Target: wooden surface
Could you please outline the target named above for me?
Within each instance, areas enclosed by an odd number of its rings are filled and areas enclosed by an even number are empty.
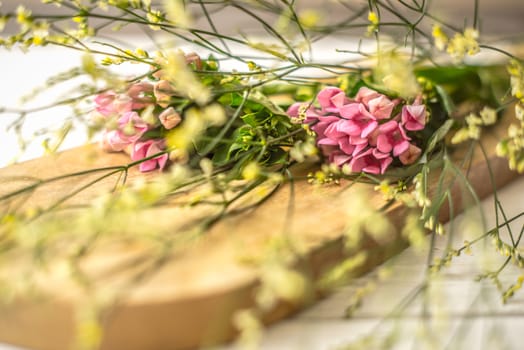
[[[462,247],[465,239],[470,239],[480,236],[479,228],[468,224],[472,214],[482,211],[488,228],[496,227],[497,223],[493,195],[482,200],[481,207],[457,216],[447,227],[447,236],[437,236],[433,243],[430,236],[419,248],[409,247],[385,263],[381,269],[376,269],[338,288],[333,294],[294,316],[267,327],[261,336],[259,350],[317,350],[350,349],[383,349],[394,350],[417,349],[497,349],[518,350],[522,348],[522,330],[524,326],[524,294],[521,289],[506,303],[502,303],[500,290],[489,280],[477,281],[476,276],[489,270],[497,270],[506,258],[495,251],[489,242],[482,242],[472,247],[471,253],[458,256],[432,280],[423,293],[420,288],[427,283],[427,262],[429,253],[439,258],[449,248],[451,227],[455,227],[451,246],[455,248]],[[524,177],[520,177],[498,190],[496,195],[509,218],[524,212],[524,202],[521,197],[524,192]],[[504,289],[514,283],[522,273],[521,269],[510,264],[499,277]],[[359,307],[347,318],[346,311],[353,303],[356,294],[364,288],[368,290]],[[374,339],[376,346],[371,345],[349,348],[367,337]],[[522,218],[511,225],[514,233],[519,233],[524,224]],[[231,344],[214,350],[238,350],[238,346]],[[506,230],[500,233],[509,241]],[[378,346],[388,338],[387,346]],[[521,242],[519,250],[524,246]]]
[[[354,191],[366,191],[369,201],[378,207],[383,204],[382,198],[366,185],[353,186],[350,190],[341,191],[342,186],[313,187],[304,182],[297,182],[295,186],[294,211],[290,222],[286,221],[290,194],[290,186],[285,186],[259,208],[225,220],[216,226],[204,237],[195,241],[183,252],[177,251],[159,265],[157,272],[126,290],[125,299],[114,307],[104,320],[105,330],[102,349],[184,349],[228,340],[235,334],[230,318],[235,311],[254,305],[254,290],[259,282],[258,269],[240,262],[243,258],[260,256],[260,248],[266,246],[274,238],[285,234],[300,243],[306,257],[296,268],[315,279],[349,254],[343,249],[342,233],[348,221],[346,204]],[[2,309],[0,316],[0,341],[24,346],[34,349],[64,349],[72,344],[75,326],[74,308],[86,302],[85,295],[58,270],[50,269],[42,278],[49,297],[39,300],[21,300]],[[32,176],[47,178],[68,172],[126,163],[126,156],[118,154],[102,154],[90,145],[48,158],[39,159],[0,170],[0,176],[4,181],[0,193],[6,193],[13,189],[13,177]],[[120,244],[101,249],[88,259],[84,267],[89,275],[101,286],[119,286],[121,276],[115,272],[124,263],[132,261],[143,254],[143,247]],[[360,272],[368,271],[405,247],[397,232],[392,232],[388,239],[378,242],[370,239],[365,242],[366,248],[372,252]],[[28,201],[29,205],[40,205],[90,181],[90,176],[81,179],[59,181],[42,191],[36,191]],[[183,227],[184,220],[209,215],[207,209],[196,215],[191,207],[159,209],[155,214],[174,233]],[[481,197],[488,195],[491,190],[486,163],[478,158],[471,166],[468,175],[473,186]],[[112,188],[115,178],[108,178],[68,203],[73,204],[85,203]],[[490,161],[495,173],[496,186],[503,186],[516,176],[507,169],[505,160],[491,156]],[[281,302],[266,315],[266,321],[272,322],[293,313],[303,305]],[[501,130],[493,130],[482,139],[487,148],[493,150]],[[403,208],[395,207],[389,211],[390,218],[398,228],[403,223]],[[456,202],[455,211],[460,210],[460,189],[453,190]],[[440,213],[443,221],[449,219],[445,210]],[[139,174],[130,173],[130,181],[135,181]]]

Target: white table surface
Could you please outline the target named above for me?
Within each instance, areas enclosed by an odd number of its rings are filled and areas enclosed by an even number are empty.
[[[500,293],[488,282],[473,282],[474,278],[485,264],[501,260],[483,253],[481,249],[474,249],[472,256],[462,256],[454,261],[450,268],[445,270],[432,292],[435,296],[429,306],[433,318],[423,318],[423,298],[419,296],[407,307],[407,311],[392,320],[383,320],[388,313],[423,282],[427,256],[427,251],[419,252],[409,248],[390,261],[389,265],[393,272],[390,277],[378,283],[376,287],[364,300],[361,308],[349,319],[344,317],[344,311],[356,289],[375,279],[376,272],[369,273],[337,291],[332,295],[293,317],[268,328],[262,339],[262,349],[329,349],[346,344],[367,333],[373,334],[378,337],[394,327],[399,330],[400,340],[395,349],[424,349],[417,335],[424,331],[424,324],[431,324],[430,333],[437,343],[435,348],[461,349],[465,348],[478,349],[521,349],[524,326],[524,293],[520,292],[506,305],[501,304]],[[79,64],[79,56],[59,50],[45,48],[26,55],[18,51],[7,53],[0,48],[0,70],[3,82],[0,86],[0,106],[5,105],[13,106],[17,98],[42,82],[51,74]],[[499,191],[499,195],[509,217],[524,210],[524,176]],[[2,148],[0,155],[0,166],[7,164],[16,152],[16,140],[12,134],[3,131],[9,120],[3,115],[0,119],[0,141]],[[59,111],[39,114],[29,125],[31,129],[54,121]],[[486,198],[481,204],[488,219],[488,227],[494,226],[493,198]],[[503,282],[513,282],[521,272],[511,268],[502,277]],[[80,130],[64,146],[71,147],[85,141]],[[41,151],[38,141],[21,159],[38,156]],[[437,253],[441,251],[447,239],[441,238],[437,243]],[[0,344],[0,350],[15,350],[12,346]],[[522,220],[514,225],[519,231],[522,226]],[[460,217],[452,222],[458,227],[460,223]],[[457,236],[457,245],[465,239]]]

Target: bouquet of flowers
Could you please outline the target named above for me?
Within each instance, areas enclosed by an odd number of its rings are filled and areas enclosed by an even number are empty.
[[[385,211],[397,204],[408,209],[402,239],[415,246],[424,243],[424,235],[445,233],[438,216],[452,196],[445,187],[456,180],[478,200],[462,169],[467,169],[484,130],[501,125],[506,108],[514,109],[515,118],[493,152],[508,159],[511,170],[524,172],[524,63],[514,52],[481,41],[476,0],[473,23],[460,29],[433,15],[430,1],[368,1],[360,5],[339,1],[347,17],[336,23],[322,23],[318,11],[302,8],[289,1],[164,1],[161,5],[147,0],[46,0],[47,6],[56,6],[56,14],[40,14],[21,5],[14,9],[0,7],[0,26],[11,34],[0,38],[0,45],[10,49],[55,45],[85,52],[81,66],[49,80],[48,88],[83,75],[92,80],[80,86],[75,96],[55,103],[71,105],[77,119],[85,120],[103,152],[128,154],[129,162],[41,178],[9,177],[15,185],[0,193],[0,269],[16,264],[29,274],[22,292],[9,271],[0,273],[0,294],[11,299],[39,287],[39,274],[57,261],[68,261],[71,276],[90,296],[95,295],[88,274],[82,272],[83,259],[102,242],[134,242],[148,247],[143,269],[129,280],[139,280],[154,267],[230,218],[256,209],[279,191],[302,180],[310,184],[304,191],[323,186],[339,192],[355,183],[366,183],[385,199],[384,205],[372,209],[358,201],[352,204],[363,214],[342,232],[344,247],[353,252],[363,249],[366,234],[379,242],[390,228]],[[305,273],[296,272],[303,255],[287,237],[253,264],[262,269],[254,309],[235,318],[246,333],[278,300],[297,301],[317,289]],[[376,51],[365,50],[361,41],[357,48],[337,47],[337,53],[353,57],[340,62],[318,63],[313,58],[314,42],[328,36],[364,36],[366,42],[377,42]],[[117,302],[119,293],[112,291],[111,303],[95,298],[87,318],[79,320],[79,345],[96,348],[103,341],[102,313]],[[167,235],[166,226],[148,216],[152,209],[202,207],[202,215],[176,225],[177,235]],[[117,39],[105,37],[108,26],[124,31],[133,25],[145,31],[155,45],[152,49],[120,46]],[[264,32],[267,42],[243,32],[236,35],[218,29],[217,17],[241,14]],[[71,189],[49,203],[30,204],[29,197],[65,179],[75,180],[90,176],[85,185]],[[489,230],[466,248],[491,236],[496,249],[521,268],[523,259],[517,249],[519,238],[506,243],[497,230]],[[341,261],[320,279],[324,288],[348,277],[360,264],[353,259]],[[116,179],[107,193],[79,206],[73,199],[100,186],[115,175]],[[500,55],[502,64],[470,65],[468,59],[484,50]],[[189,50],[160,45],[154,33],[164,34],[164,38],[193,44]],[[118,74],[118,66],[132,63],[146,68],[132,78]],[[429,268],[437,272],[464,247],[449,251]],[[18,126],[33,111],[2,108],[1,112],[19,115]],[[67,124],[51,145],[57,150],[72,125]],[[501,289],[505,301],[517,290],[520,282]],[[236,54],[238,47],[248,50],[249,54]],[[124,290],[128,284],[123,283],[115,290]],[[437,191],[428,183],[437,182]]]

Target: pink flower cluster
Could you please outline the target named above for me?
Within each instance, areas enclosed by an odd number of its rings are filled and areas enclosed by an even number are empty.
[[[143,140],[143,136],[147,131],[156,127],[157,125],[148,123],[140,116],[139,112],[149,106],[154,106],[155,101],[153,84],[146,82],[140,82],[130,86],[125,93],[119,94],[112,91],[105,92],[99,95],[95,99],[96,107],[92,114],[92,118],[100,120],[111,121],[116,121],[116,126],[105,130],[102,136],[101,144],[103,149],[110,152],[126,151],[130,154],[132,159],[137,161],[154,155],[160,153],[166,149],[164,139]],[[153,170],[157,168],[163,169],[167,163],[168,155],[165,153],[144,161],[139,166],[140,171],[145,172]]]
[[[301,122],[309,124],[317,136],[317,144],[330,163],[335,163],[338,167],[348,164],[352,172],[365,172],[373,174],[383,174],[391,164],[396,157],[404,165],[415,163],[421,153],[421,149],[411,142],[408,132],[424,129],[426,121],[426,109],[419,99],[409,105],[400,99],[392,100],[383,94],[366,87],[361,87],[355,97],[350,100],[341,89],[334,87],[326,87],[318,93],[317,98],[320,108],[316,108],[304,103],[294,103],[288,110],[288,115],[293,119],[299,118]]]
[[[139,164],[140,171],[147,172],[158,168],[162,169],[166,166],[168,159],[165,140],[161,138],[154,138],[146,137],[146,132],[155,129],[169,130],[175,128],[182,120],[181,115],[172,107],[173,98],[177,95],[170,82],[164,79],[164,72],[155,68],[151,75],[157,80],[153,81],[143,81],[130,85],[124,93],[109,91],[99,94],[94,101],[96,105],[91,117],[96,122],[102,123],[107,127],[102,136],[101,145],[103,149],[109,152],[116,152],[125,151],[131,155],[132,160],[137,161],[147,158]],[[197,69],[202,69],[202,61],[196,53],[185,54],[186,63]]]

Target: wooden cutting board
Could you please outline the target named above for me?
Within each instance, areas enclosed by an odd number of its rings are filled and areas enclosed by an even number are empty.
[[[184,250],[174,249],[159,260],[146,261],[155,254],[146,251],[151,247],[114,240],[100,246],[86,258],[82,268],[94,281],[92,287],[80,290],[59,265],[51,265],[45,272],[39,272],[39,279],[46,295],[35,298],[19,298],[10,304],[0,306],[0,341],[36,349],[67,349],[75,344],[76,311],[89,303],[89,294],[118,286],[122,292],[116,304],[104,314],[102,349],[183,349],[218,343],[231,339],[236,332],[230,319],[236,311],[254,306],[255,294],[260,282],[261,268],[244,262],[260,258],[264,250],[280,237],[296,243],[303,256],[294,266],[314,283],[332,266],[355,253],[344,249],[343,232],[348,222],[348,201],[356,191],[364,191],[370,203],[378,208],[385,203],[383,197],[373,191],[373,186],[361,184],[346,188],[347,183],[318,187],[313,186],[304,181],[295,181],[292,194],[290,185],[284,186],[259,207],[228,218],[213,227],[209,233],[186,244]],[[0,195],[10,192],[37,177],[45,179],[76,171],[129,163],[126,155],[103,153],[91,145],[0,169]],[[368,271],[407,246],[397,230],[403,226],[405,211],[402,207],[396,206],[388,209],[388,215],[396,228],[385,240],[366,239],[362,248],[369,251],[366,262],[357,270],[358,274]],[[148,212],[168,234],[176,235],[177,230],[186,229],[184,223],[212,214],[212,210],[184,206],[179,208],[163,207]],[[88,174],[70,179],[58,180],[34,192],[23,205],[43,206],[92,181],[98,174]],[[509,123],[502,123],[496,128],[484,133],[482,142],[491,153],[489,158],[497,187],[503,186],[517,176],[508,169],[506,160],[493,156],[495,145]],[[481,199],[493,192],[486,163],[478,149],[466,175]],[[66,202],[71,205],[85,204],[112,189],[117,180],[116,175],[107,178]],[[266,322],[272,322],[289,315],[308,304],[281,301],[263,315]],[[155,271],[122,289],[122,281],[148,266]],[[453,187],[454,209],[457,214],[462,206],[460,185]],[[145,176],[131,169],[129,176],[130,183]],[[439,218],[444,222],[449,219],[449,212],[443,208]],[[290,199],[293,204],[292,216],[288,216]],[[153,179],[159,174],[148,174],[145,179]],[[134,225],[140,229],[139,217]],[[460,164],[460,151],[455,156]]]

